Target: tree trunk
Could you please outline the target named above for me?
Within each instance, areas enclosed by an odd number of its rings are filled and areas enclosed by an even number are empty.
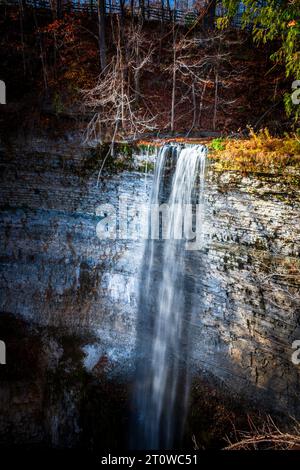
[[[191,132],[194,128],[196,123],[197,114],[196,103],[195,86],[195,82],[192,83],[192,87],[191,89],[192,93],[193,111],[193,119],[191,127],[188,132],[187,134],[187,138],[189,136]]]
[[[62,18],[62,0],[57,0],[57,18]]]
[[[140,7],[141,15],[144,22],[145,19],[145,0],[140,0]]]
[[[164,0],[161,0],[161,21],[164,22]]]
[[[119,3],[120,4],[121,16],[122,20],[124,19],[125,13],[124,8],[125,0],[120,0]]]
[[[99,50],[99,54],[101,71],[103,71],[106,67],[106,50],[105,29],[105,0],[98,0],[97,8],[98,18],[98,30]]]
[[[213,121],[213,128],[214,132],[216,130],[217,116],[218,98],[218,88],[219,82],[218,71],[216,71],[215,78],[215,95],[214,104]]]
[[[175,104],[176,84],[176,36],[174,30],[174,25],[173,27],[173,65],[172,86],[172,93],[171,114],[171,133],[175,132],[174,131],[175,113]]]
[[[208,28],[213,28],[214,26],[216,10],[216,0],[208,0],[208,4],[205,17],[204,18],[204,22],[205,26],[210,27]]]
[[[172,16],[170,2],[170,0],[167,0],[167,7],[169,15],[169,19],[171,22]]]
[[[135,50],[136,56],[136,67],[134,73],[134,78],[135,98],[135,103],[137,106],[139,102],[140,92],[140,72],[139,68],[140,58],[140,54],[138,40],[137,38],[136,52]]]

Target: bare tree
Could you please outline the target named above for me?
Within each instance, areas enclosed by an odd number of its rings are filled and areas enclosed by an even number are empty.
[[[155,121],[155,116],[151,115],[147,109],[138,106],[137,95],[141,97],[139,86],[139,75],[142,69],[151,61],[152,51],[150,46],[146,50],[141,47],[142,41],[142,30],[137,28],[131,36],[127,35],[126,54],[121,42],[121,37],[120,24],[118,23],[116,38],[116,51],[105,71],[100,73],[96,86],[90,90],[83,90],[84,103],[84,107],[93,112],[93,116],[87,127],[86,140],[91,140],[96,139],[102,141],[105,136],[113,143],[117,136],[135,137],[147,131],[152,131],[156,128]],[[134,77],[134,86],[130,85],[130,76]]]
[[[192,119],[191,126],[188,132],[188,135],[195,126],[197,122],[197,112],[199,124],[204,107],[204,101],[207,88],[214,89],[214,99],[212,105],[212,126],[215,131],[217,126],[218,110],[220,105],[227,106],[234,104],[234,100],[229,100],[224,97],[220,97],[220,93],[234,84],[243,80],[242,73],[246,70],[231,63],[232,55],[228,50],[222,50],[221,45],[225,42],[224,37],[224,33],[220,32],[212,36],[194,35],[190,38],[184,35],[173,41],[173,62],[169,69],[171,75],[172,89],[171,120],[170,128],[172,132],[175,128],[176,110],[177,103],[175,103],[176,86],[182,85],[186,90],[186,94],[181,93],[180,101],[187,100],[191,103]]]

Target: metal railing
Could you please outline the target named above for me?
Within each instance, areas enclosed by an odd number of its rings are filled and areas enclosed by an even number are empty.
[[[135,4],[132,6],[127,4],[123,5],[108,0],[105,4],[106,6],[106,15],[114,14],[130,16],[141,17],[146,21],[155,21],[168,22],[173,21],[182,24],[190,24],[197,20],[198,16],[197,12],[192,10],[182,10],[146,4],[142,7]],[[61,3],[61,11],[66,13],[71,12],[79,13],[84,12],[92,14],[97,14],[97,0],[75,1],[68,0]],[[35,8],[41,13],[46,13],[54,10],[50,0],[22,0],[21,2],[18,0],[0,0],[0,6],[18,6],[22,4],[24,8]]]
[[[191,25],[197,21],[200,17],[199,13],[194,9],[177,9],[170,7],[168,8],[166,2],[159,5],[153,5],[145,1],[141,4],[135,0],[132,1],[126,0],[122,2],[114,0],[106,0],[105,7],[107,15],[122,15],[127,16],[142,17],[144,21],[174,22],[183,25]],[[35,8],[39,14],[49,14],[54,11],[58,11],[57,7],[58,1],[44,0],[0,0],[0,6],[13,6],[17,7],[21,5],[24,8],[31,9]],[[97,14],[98,6],[97,0],[59,0],[60,5],[59,10],[63,13],[69,13],[73,12],[78,14],[83,13],[87,13],[91,15]],[[242,28],[242,20],[243,10],[242,7],[231,21],[231,26],[235,28]],[[224,15],[226,12],[219,0],[216,7],[215,18],[210,18],[210,22],[214,23],[217,18]],[[206,15],[203,19],[206,24],[208,19]]]

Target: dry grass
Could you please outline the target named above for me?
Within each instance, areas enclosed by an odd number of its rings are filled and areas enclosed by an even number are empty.
[[[266,128],[256,134],[251,128],[248,139],[215,139],[209,145],[210,155],[216,162],[216,170],[230,170],[259,173],[281,173],[288,167],[300,167],[300,139],[296,134],[292,135],[287,135],[281,138],[272,136]]]
[[[270,416],[268,415],[262,427],[257,428],[253,421],[249,417],[248,419],[250,430],[246,432],[239,432],[235,431],[236,442],[232,442],[231,440],[227,439],[228,444],[225,450],[300,450],[300,426],[299,422],[295,421],[290,432],[281,431]]]

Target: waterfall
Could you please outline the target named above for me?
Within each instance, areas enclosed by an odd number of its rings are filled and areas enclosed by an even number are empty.
[[[162,147],[157,158],[150,202],[149,235],[145,243],[143,265],[141,275],[137,337],[137,353],[138,357],[136,390],[134,396],[135,419],[132,439],[134,448],[149,449],[171,449],[180,439],[187,409],[189,390],[189,326],[191,322],[192,312],[188,307],[185,292],[187,255],[191,250],[201,248],[201,236],[199,241],[203,219],[206,147],[199,145],[190,145],[186,146],[169,144]],[[186,230],[186,221],[189,222],[189,230]],[[167,215],[163,212],[167,207]],[[160,208],[162,215],[158,216]],[[196,235],[197,240],[191,240]]]

